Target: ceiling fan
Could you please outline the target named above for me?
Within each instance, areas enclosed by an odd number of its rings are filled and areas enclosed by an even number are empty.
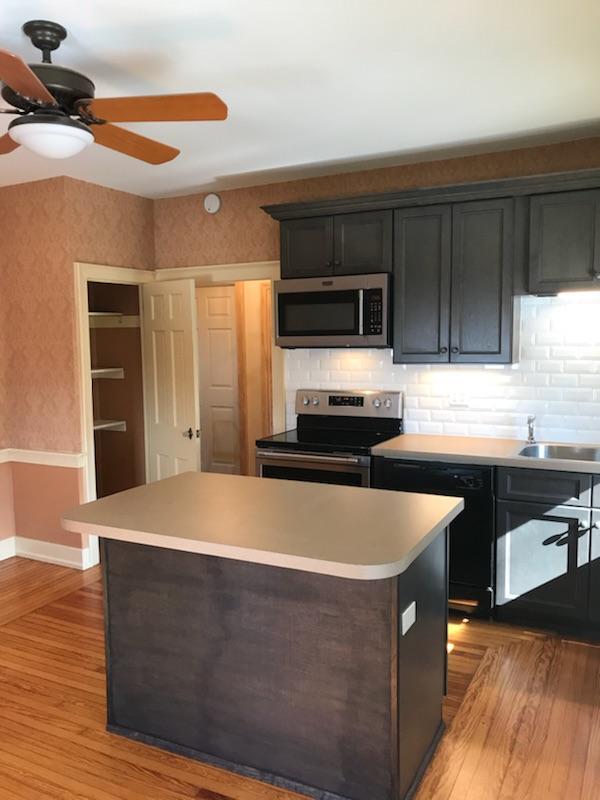
[[[13,109],[0,109],[2,113],[14,114],[18,117],[10,123],[7,134],[0,136],[0,155],[9,153],[22,145],[44,157],[65,158],[77,154],[93,142],[151,164],[160,164],[171,160],[179,154],[179,150],[113,124],[117,122],[142,122],[223,120],[227,118],[227,106],[218,96],[210,92],[167,95],[95,99],[95,84],[86,76],[76,71],[52,63],[51,54],[67,36],[66,28],[56,23],[43,20],[26,22],[22,29],[35,47],[42,51],[42,63],[27,65],[19,56],[0,48],[0,95]]]

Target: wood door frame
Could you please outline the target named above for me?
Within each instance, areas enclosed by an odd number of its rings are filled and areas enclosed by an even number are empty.
[[[93,264],[81,262],[74,262],[75,311],[77,372],[79,387],[79,417],[83,455],[82,497],[81,502],[89,502],[97,499],[97,493],[95,471],[95,448],[93,424],[93,406],[91,368],[91,350],[89,328],[88,282],[140,286],[154,280],[154,272],[148,270]],[[89,535],[88,539],[86,563],[91,567],[99,562],[99,546],[98,537]],[[144,427],[144,439],[146,439],[146,432]],[[140,297],[140,314],[142,313]]]
[[[280,261],[265,261],[230,264],[211,265],[194,267],[162,268],[157,270],[154,274],[156,280],[160,281],[184,278],[193,278],[197,288],[215,285],[234,284],[247,281],[264,280],[274,281],[280,279]],[[271,376],[272,396],[271,413],[274,430],[285,430],[285,404],[284,359],[283,352],[275,343],[274,332],[271,338]],[[273,291],[273,304],[275,295]]]
[[[90,502],[97,499],[95,473],[95,449],[94,442],[92,386],[90,374],[91,366],[91,353],[89,332],[87,283],[91,282],[133,285],[141,286],[154,281],[176,280],[182,278],[194,278],[197,287],[251,280],[278,280],[280,276],[280,261],[266,261],[228,264],[148,270],[80,262],[74,262],[75,330],[76,367],[79,390],[79,418],[83,464],[81,502]],[[272,375],[272,416],[274,428],[283,430],[285,426],[285,396],[283,351],[277,347],[273,335],[271,343]],[[89,536],[85,563],[92,567],[99,562],[99,537]],[[143,310],[140,295],[140,316]],[[146,433],[144,433],[146,454]]]

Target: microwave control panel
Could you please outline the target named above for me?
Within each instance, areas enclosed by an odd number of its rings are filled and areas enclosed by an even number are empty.
[[[380,335],[383,331],[383,294],[380,288],[364,290],[364,303],[363,320],[364,334],[369,335]]]

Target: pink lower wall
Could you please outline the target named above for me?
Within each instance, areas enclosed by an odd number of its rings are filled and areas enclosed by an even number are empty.
[[[15,536],[15,522],[13,496],[12,469],[12,464],[8,463],[0,464],[0,540]]]
[[[14,528],[18,536],[74,547],[82,547],[82,537],[78,534],[69,533],[63,530],[60,523],[61,514],[80,503],[81,470],[76,468],[54,467],[32,464],[12,463],[12,478],[14,513]]]

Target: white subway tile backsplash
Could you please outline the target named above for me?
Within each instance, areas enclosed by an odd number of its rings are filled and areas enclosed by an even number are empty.
[[[405,395],[405,430],[410,433],[442,433],[450,435],[496,436],[525,439],[527,414],[537,415],[536,430],[539,439],[588,443],[600,443],[600,293],[583,293],[544,298],[524,297],[521,304],[521,361],[514,365],[394,365],[390,350],[286,350],[287,423],[290,428],[295,424],[294,399],[297,388],[373,388],[404,391]],[[465,399],[466,407],[457,407],[456,400]]]

